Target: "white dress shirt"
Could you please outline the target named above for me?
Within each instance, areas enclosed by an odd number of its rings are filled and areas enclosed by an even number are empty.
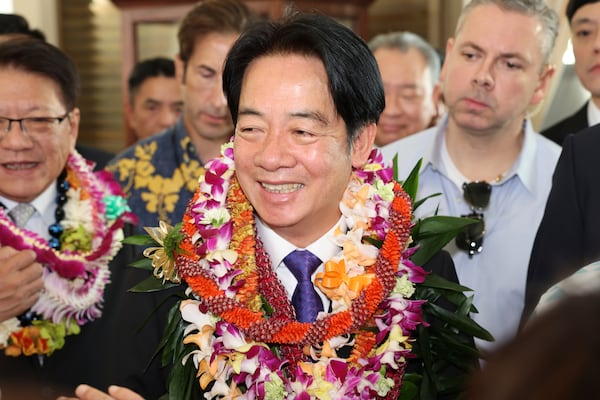
[[[497,339],[494,344],[476,339],[477,346],[481,349],[490,349],[513,337],[517,332],[524,304],[524,294],[530,253],[552,183],[552,175],[560,153],[560,147],[534,131],[529,121],[524,121],[525,131],[521,152],[512,167],[504,173],[501,181],[493,183],[489,206],[483,212],[486,229],[482,252],[471,257],[451,241],[445,248],[452,256],[460,283],[474,290],[474,304],[480,312],[472,315],[473,319],[489,331]],[[437,210],[439,215],[459,216],[469,214],[470,207],[464,199],[462,185],[467,180],[458,170],[448,155],[445,143],[447,120],[446,115],[437,126],[394,142],[382,148],[384,159],[389,163],[397,153],[399,162],[399,180],[405,179],[419,159],[423,159],[419,180],[417,198],[421,199],[436,192],[443,195],[429,199],[414,212],[418,218],[432,216]]]
[[[283,260],[289,253],[297,249],[304,250],[308,250],[318,257],[323,263],[316,270],[311,277],[313,283],[316,273],[324,271],[324,263],[339,253],[342,249],[333,241],[333,234],[339,222],[334,225],[326,234],[305,248],[299,248],[286,240],[279,235],[255,216],[256,227],[258,236],[263,244],[264,248],[279,279],[282,283],[286,291],[288,299],[291,299],[297,284],[297,280],[285,264]],[[330,301],[322,291],[315,287],[316,292],[318,293],[323,303],[323,309],[327,311],[330,307]]]
[[[588,101],[587,112],[588,126],[596,125],[596,124],[600,123],[600,110],[591,99]]]

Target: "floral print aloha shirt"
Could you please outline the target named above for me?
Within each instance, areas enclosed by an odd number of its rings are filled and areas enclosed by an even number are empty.
[[[113,173],[116,179],[120,184],[128,200],[128,204],[139,220],[137,228],[138,232],[143,232],[143,226],[157,226],[160,220],[171,225],[181,221],[187,205],[198,185],[197,180],[202,162],[198,157],[185,128],[181,117],[173,127],[139,142],[125,150],[114,158],[108,165],[106,169]]]

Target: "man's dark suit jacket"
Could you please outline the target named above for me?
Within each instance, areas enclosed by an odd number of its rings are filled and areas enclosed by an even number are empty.
[[[94,171],[102,170],[111,159],[115,156],[114,154],[95,147],[79,144],[76,147],[77,151],[87,160],[93,161],[95,164]]]
[[[532,251],[527,279],[525,305],[522,323],[527,318],[537,303],[541,295],[552,285],[589,263],[600,259],[600,123],[566,138],[553,178],[553,182],[543,218],[539,227]]]
[[[570,134],[576,133],[588,127],[589,125],[587,115],[588,101],[575,113],[551,126],[541,131],[541,134],[559,145],[563,145],[565,138]]]

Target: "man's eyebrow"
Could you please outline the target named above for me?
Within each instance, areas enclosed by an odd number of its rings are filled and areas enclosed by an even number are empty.
[[[481,47],[475,43],[471,41],[466,41],[463,43],[461,43],[459,47],[461,48],[470,47],[480,52],[485,52],[485,50]]]
[[[329,119],[321,113],[317,111],[300,111],[298,112],[289,113],[291,117],[307,119],[313,120],[321,124],[325,125],[329,123]]]
[[[152,98],[148,98],[144,100],[144,104],[161,104],[162,102],[163,101],[156,99]]]
[[[517,58],[524,61],[528,61],[526,60],[528,59],[521,54],[516,52],[507,52],[505,53],[500,53],[498,57],[499,58]],[[476,50],[476,51],[488,54],[489,52],[472,42],[465,42],[459,47],[461,48],[470,47]]]
[[[299,118],[313,120],[321,124],[325,125],[329,123],[329,119],[325,117],[322,113],[315,111],[298,111],[287,114],[293,118]],[[263,113],[259,112],[259,111],[249,107],[246,107],[239,110],[238,115],[263,116]]]
[[[573,26],[591,23],[595,23],[597,22],[591,19],[592,18],[582,16],[572,20],[571,22],[571,26]]]
[[[203,63],[201,63],[199,64],[190,66],[196,71],[203,70],[210,73],[216,73],[217,71],[216,69],[210,66]]]
[[[238,111],[238,115],[245,115],[258,116],[262,116],[262,113],[261,113],[257,110],[247,107],[243,108],[240,108]]]

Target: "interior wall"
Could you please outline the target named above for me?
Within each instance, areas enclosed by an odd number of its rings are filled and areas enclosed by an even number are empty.
[[[41,30],[45,35],[47,40],[54,45],[59,45],[59,18],[57,10],[57,0],[16,0],[12,2],[13,12],[24,16],[28,21],[32,28]]]

